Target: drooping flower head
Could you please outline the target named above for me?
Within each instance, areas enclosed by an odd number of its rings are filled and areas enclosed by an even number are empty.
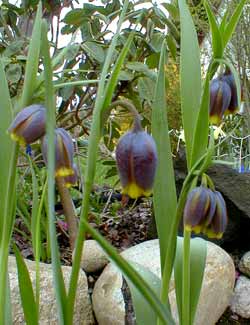
[[[8,130],[13,140],[18,142],[21,146],[25,146],[32,143],[36,141],[40,138],[45,134],[46,116],[46,110],[44,106],[36,104],[34,104],[23,109],[17,114],[14,120],[11,124]]]
[[[189,194],[185,205],[184,212],[183,216],[184,226],[188,231],[192,231],[196,233],[202,233],[206,235],[210,238],[221,238],[226,228],[227,224],[227,211],[225,202],[221,194],[217,191],[213,191],[203,186],[199,186],[194,188]]]
[[[231,91],[230,87],[227,82],[220,77],[219,78],[213,79],[210,84],[210,112],[209,110],[210,122],[212,124],[219,125],[225,112],[228,108],[231,101]]]
[[[235,80],[233,75],[229,69],[227,69],[222,78],[229,85],[231,92],[231,100],[227,109],[225,113],[227,115],[236,113],[239,109],[239,105],[238,101],[237,90]]]
[[[142,130],[139,118],[135,122],[134,128],[121,137],[116,148],[116,158],[117,166],[123,190],[123,194],[126,194],[132,198],[137,198],[141,196],[148,196],[151,194],[153,185],[157,162],[157,155],[156,146],[153,138],[148,134]]]
[[[75,174],[74,173],[73,164],[73,160],[74,148],[72,139],[68,132],[66,131],[62,128],[58,128],[56,129],[55,130],[55,177],[64,177]],[[45,163],[47,164],[47,157],[48,141],[47,136],[44,136],[42,140],[42,152]]]

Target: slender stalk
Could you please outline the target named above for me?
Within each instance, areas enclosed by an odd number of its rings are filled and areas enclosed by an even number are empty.
[[[97,157],[98,146],[101,135],[101,112],[105,98],[104,97],[106,78],[113,55],[121,27],[128,5],[128,1],[126,0],[124,4],[118,25],[116,34],[114,36],[108,51],[106,59],[103,68],[100,80],[93,114],[93,118],[89,140],[87,164],[85,182],[85,188],[82,205],[79,228],[76,243],[71,276],[69,287],[67,303],[68,310],[67,311],[67,324],[71,324],[73,319],[73,313],[79,272],[80,268],[81,256],[83,248],[85,234],[84,221],[87,221],[89,206],[89,198],[95,174],[95,168]]]
[[[181,325],[190,325],[190,242],[191,232],[186,230],[184,227],[184,232],[183,251],[182,280],[182,318]]]
[[[68,188],[65,185],[65,183],[62,177],[58,177],[56,180],[57,185],[59,193],[63,207],[64,214],[68,225],[70,246],[72,252],[75,246],[75,242],[77,235],[77,230],[78,230],[76,218],[74,205]]]
[[[168,304],[168,299],[169,285],[171,277],[172,271],[172,264],[168,262],[173,260],[175,254],[176,246],[176,235],[179,222],[181,218],[189,189],[192,182],[193,178],[197,176],[196,173],[203,161],[206,157],[207,153],[205,153],[194,165],[187,176],[183,184],[181,192],[179,198],[176,212],[175,221],[172,225],[172,230],[171,228],[169,232],[171,237],[171,241],[175,243],[174,248],[168,247],[166,253],[164,269],[162,275],[161,299],[162,303]],[[158,325],[164,325],[159,318],[158,320]],[[198,173],[202,173],[201,169]]]
[[[54,177],[55,165],[55,144],[54,140],[55,134],[54,135],[55,121],[55,102],[54,91],[52,81],[53,76],[47,36],[47,25],[46,21],[43,21],[42,26],[42,47],[44,59],[44,69],[45,83],[46,99],[45,103],[47,108],[46,125],[46,131],[48,138],[48,208],[49,230],[50,238],[52,262],[53,278],[55,290],[60,324],[65,324],[66,314],[66,291],[61,270],[56,231],[55,226],[55,217],[54,208],[55,202],[54,195],[55,181]]]
[[[82,86],[91,84],[95,84],[101,82],[98,80],[78,80],[80,81],[75,81],[62,83],[58,83],[53,85],[53,86],[55,90],[63,87],[70,86]]]

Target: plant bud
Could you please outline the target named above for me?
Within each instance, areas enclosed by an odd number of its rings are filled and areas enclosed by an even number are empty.
[[[220,239],[223,235],[226,229],[228,219],[227,215],[227,211],[225,202],[220,192],[216,191],[215,190],[214,194],[216,202],[216,210],[210,225],[204,232],[209,238],[213,238]]]
[[[117,166],[123,190],[123,194],[126,194],[132,198],[137,198],[141,196],[148,196],[151,194],[153,185],[157,162],[157,152],[154,140],[151,136],[142,130],[138,121],[137,120],[133,129],[121,137],[116,148],[116,158]]]
[[[73,160],[74,148],[72,139],[68,132],[66,131],[62,128],[59,128],[55,129],[55,177],[64,177],[75,174],[74,173],[73,166]],[[48,141],[47,136],[44,136],[42,142],[42,152],[45,163],[47,164],[47,159]]]
[[[193,189],[188,195],[184,210],[184,216],[183,214],[184,222],[184,226],[187,230],[192,231],[196,233],[200,233],[206,220],[206,217],[209,211],[210,203],[210,196],[208,190],[208,189],[203,186],[201,186]]]
[[[226,71],[226,72],[223,76],[223,80],[228,84],[231,90],[231,100],[225,114],[232,114],[236,113],[239,109],[239,106],[237,94],[237,90],[235,80],[233,74],[232,75],[231,71]]]
[[[69,188],[76,185],[78,180],[78,170],[76,164],[73,163],[73,169],[74,173],[71,175],[66,176],[64,179],[64,183],[67,188]]]
[[[223,115],[228,108],[231,101],[231,91],[230,87],[226,81],[225,81],[221,78],[217,78],[213,80],[212,79],[210,86],[210,122],[212,124],[219,125],[222,119]]]
[[[40,138],[45,134],[46,116],[46,110],[44,106],[35,104],[25,108],[17,114],[14,120],[8,130],[12,139],[18,142],[21,146],[25,146],[32,143],[36,141]]]

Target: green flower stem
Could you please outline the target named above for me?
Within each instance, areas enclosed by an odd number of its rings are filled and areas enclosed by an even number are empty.
[[[62,83],[58,83],[53,85],[53,86],[55,90],[58,89],[66,87],[77,86],[82,86],[91,84],[95,84],[100,82],[100,80],[80,80],[78,81],[74,81]]]
[[[84,221],[86,221],[88,217],[89,203],[89,198],[91,191],[95,173],[95,169],[99,142],[101,135],[101,113],[105,99],[103,95],[105,92],[106,77],[110,66],[121,27],[128,5],[128,0],[124,2],[123,8],[118,25],[116,34],[114,36],[108,51],[101,75],[94,109],[89,141],[85,183],[85,189],[83,199],[78,233],[76,241],[75,250],[73,261],[71,277],[69,287],[67,303],[67,324],[72,324],[75,299],[82,252],[83,248],[85,233]]]
[[[182,316],[181,325],[190,325],[190,242],[191,232],[185,229],[185,226],[184,228],[184,232],[183,251],[183,256],[182,283]]]
[[[62,177],[60,177],[56,179],[56,181],[57,185],[62,204],[65,217],[68,225],[70,246],[71,250],[73,251],[75,245],[75,241],[77,236],[77,224],[74,205],[68,188],[65,185],[65,183]]]
[[[55,213],[54,208],[55,204],[54,195],[55,181],[54,177],[55,165],[55,140],[54,142],[55,135],[54,131],[55,125],[55,103],[54,90],[52,82],[52,78],[53,76],[47,34],[47,25],[46,21],[42,21],[42,50],[44,67],[45,87],[46,97],[45,103],[47,108],[46,125],[46,131],[48,138],[48,208],[49,230],[50,238],[52,262],[53,278],[60,325],[61,324],[65,324],[66,316],[66,291],[62,274],[57,240],[57,236],[55,226]]]
[[[197,177],[197,169],[200,175],[203,171],[198,169],[206,157],[208,153],[205,153],[194,165],[187,176],[183,184],[182,188],[178,202],[176,214],[175,218],[175,222],[173,222],[172,227],[169,232],[171,237],[171,241],[175,243],[174,249],[171,249],[171,247],[168,247],[166,252],[165,263],[162,278],[161,298],[161,302],[169,306],[168,299],[169,285],[171,277],[172,271],[172,265],[168,262],[172,260],[175,254],[176,245],[176,236],[178,225],[182,216],[187,196],[194,177]],[[158,325],[166,325],[164,324],[158,319]]]

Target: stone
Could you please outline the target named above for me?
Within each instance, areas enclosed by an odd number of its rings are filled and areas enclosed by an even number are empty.
[[[89,273],[93,273],[102,269],[107,265],[109,261],[108,258],[106,254],[95,240],[86,240],[84,243],[84,247],[81,262],[81,267],[85,272]]]
[[[237,280],[236,285],[234,290],[234,294],[231,303],[231,310],[235,313],[244,318],[249,318],[250,320],[250,279],[244,276],[240,276]]]
[[[231,297],[233,290],[235,278],[235,271],[233,262],[231,258],[223,249],[212,243],[208,242],[207,258],[203,284],[195,324],[198,325],[214,325],[219,318],[230,303]],[[109,264],[104,270],[95,285],[92,298],[94,311],[99,325],[125,325],[125,304],[121,288],[122,288],[123,280],[121,273],[113,264]],[[124,258],[142,265],[158,276],[160,276],[160,265],[159,244],[158,240],[150,240],[142,243],[128,249],[121,254]],[[174,283],[172,278],[170,285],[169,297],[174,318],[177,320],[177,308],[175,300]]]
[[[57,310],[54,289],[52,283],[52,268],[51,264],[40,263],[40,320],[39,324],[46,325],[46,324],[53,325],[59,324],[57,314]],[[79,277],[76,296],[76,300],[74,314],[74,324],[90,325],[94,324],[92,309],[88,292],[87,278],[84,272],[81,270]],[[25,324],[23,312],[19,290],[17,269],[15,257],[9,255],[9,273],[11,293],[13,324],[17,325],[21,324]],[[36,271],[35,262],[29,260],[25,260],[26,265],[27,265],[33,286],[35,289],[35,283]],[[62,269],[66,287],[67,289],[70,279],[71,267],[66,266],[62,266]]]
[[[249,252],[245,253],[242,257],[239,264],[239,270],[245,275],[249,277],[250,277],[250,250]]]

